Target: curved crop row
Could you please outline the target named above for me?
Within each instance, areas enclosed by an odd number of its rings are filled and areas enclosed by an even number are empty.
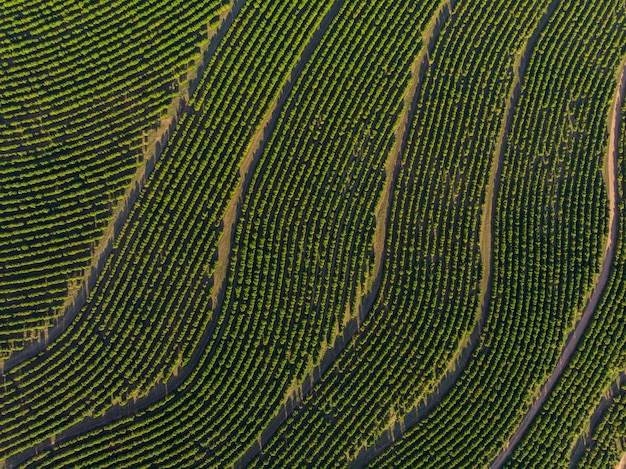
[[[506,15],[503,2],[484,6],[459,1],[434,48],[429,74],[421,90],[407,150],[403,156],[393,203],[384,280],[375,308],[352,345],[346,349],[305,402],[279,431],[257,462],[259,466],[300,466],[312,461],[323,467],[345,462],[361,464],[358,451],[375,443],[382,433],[417,402],[426,397],[446,372],[465,336],[471,332],[479,306],[480,260],[480,219],[490,166],[502,124],[504,109],[513,77],[509,72],[516,52],[535,21],[539,9],[525,1],[507,6],[521,18]],[[464,54],[467,44],[475,44],[472,57],[481,59],[471,60]],[[491,31],[491,35],[477,40],[482,31]],[[499,28],[490,28],[490,22],[498,23]],[[491,110],[488,120],[484,118],[487,109]]]
[[[552,466],[559,464],[566,466],[575,462],[576,438],[585,438],[594,408],[604,397],[619,371],[623,370],[626,362],[626,325],[621,318],[626,297],[626,247],[623,243],[626,239],[626,221],[620,216],[619,235],[614,263],[608,285],[591,324],[575,355],[543,409],[519,447],[515,452],[509,462],[509,466],[520,465],[527,467],[544,467],[549,461]],[[623,181],[626,146],[625,127],[622,123],[619,155],[620,171],[620,214],[624,213],[624,192]],[[607,60],[615,60],[620,50],[616,48]],[[626,15],[621,15],[624,30]]]
[[[360,2],[341,0],[111,0],[6,0],[0,10],[0,467],[364,467],[525,467],[626,466],[626,318],[626,204],[625,200],[626,108],[626,8],[613,0],[415,0]],[[614,71],[621,65],[616,93]]]
[[[407,432],[406,438],[375,462],[380,465],[393,466],[397,465],[474,467],[488,465],[507,443],[529,408],[536,393],[556,364],[567,334],[583,306],[599,266],[606,229],[607,210],[605,186],[600,171],[605,154],[607,105],[614,91],[613,76],[605,71],[614,69],[616,55],[608,55],[622,39],[614,31],[616,5],[611,2],[569,2],[561,3],[537,43],[528,68],[505,159],[496,211],[494,262],[494,280],[492,304],[480,347],[457,385],[434,412]]]
[[[39,464],[103,464],[128,465],[189,466],[197,464],[224,466],[240,456],[278,409],[291,384],[308,373],[309,364],[320,356],[322,342],[329,342],[348,316],[372,267],[372,243],[376,203],[384,180],[383,165],[394,139],[394,124],[401,109],[413,57],[420,48],[420,29],[435,8],[431,3],[403,2],[398,4],[346,2],[297,82],[256,171],[237,228],[228,288],[218,323],[219,332],[214,335],[191,378],[169,398],[134,418],[114,424],[102,432],[95,432],[35,461]]]
[[[181,0],[90,2],[8,0],[0,4],[0,67],[0,227],[0,360],[21,349],[27,341],[39,338],[69,306],[91,264],[97,257],[109,224],[119,211],[133,176],[145,165],[144,158],[150,155],[158,124],[166,125],[176,103],[174,96],[184,96],[210,35],[221,8],[222,0],[204,0],[188,3]]]
[[[593,442],[578,464],[581,469],[592,468],[617,468],[619,463],[623,460],[626,453],[626,396],[622,393],[616,397],[604,416],[596,432],[593,436]]]
[[[598,446],[608,455],[614,451],[618,463],[622,445],[614,447],[610,428],[616,424],[614,416],[601,420],[602,409],[597,406],[604,401],[611,405],[608,414],[618,413],[621,391],[612,391],[616,383],[615,378],[623,372],[626,355],[624,338],[626,330],[622,316],[626,290],[624,278],[626,274],[625,247],[626,219],[620,215],[619,236],[613,269],[609,283],[595,316],[575,356],[526,437],[509,462],[509,466],[522,464],[529,467],[545,465],[545,461],[557,461],[564,465],[574,465],[586,446],[592,448],[586,459],[594,461],[594,467],[605,467],[609,464],[598,464]],[[623,176],[626,172],[624,157],[626,153],[626,128],[622,119],[620,139],[619,160],[620,214],[625,214]],[[614,403],[610,404],[614,393],[619,394]],[[596,432],[593,427],[599,424],[600,428]],[[626,111],[623,106],[622,115]]]
[[[308,375],[296,387],[292,386],[276,416],[261,430],[260,436],[235,463],[236,467],[249,464],[252,459],[260,454],[262,449],[271,439],[276,431],[290,415],[291,411],[302,404],[302,400],[319,381],[330,366],[337,355],[341,354],[346,346],[358,331],[361,322],[365,320],[371,309],[378,293],[382,279],[386,247],[385,241],[391,210],[394,190],[402,154],[405,149],[415,109],[418,92],[429,65],[429,55],[443,24],[450,17],[452,4],[449,0],[444,0],[439,5],[425,28],[422,38],[423,43],[420,52],[415,57],[411,66],[411,78],[403,94],[403,106],[395,124],[394,142],[386,158],[384,187],[375,210],[375,229],[373,237],[373,266],[367,281],[357,300],[351,316],[345,323],[340,334],[335,335],[332,342],[314,366],[312,373]]]
[[[187,365],[204,332],[215,320],[212,304],[213,273],[225,209],[239,181],[239,165],[266,112],[310,35],[319,23],[329,3],[275,3],[245,6],[218,47],[190,104],[192,110],[181,119],[176,133],[136,205],[92,296],[66,332],[41,355],[9,370],[0,391],[0,454],[8,458],[48,438],[54,440],[56,435],[89,417],[99,416],[114,405],[132,405],[133,400],[147,393],[156,383],[165,382]],[[236,119],[237,125],[222,125]]]

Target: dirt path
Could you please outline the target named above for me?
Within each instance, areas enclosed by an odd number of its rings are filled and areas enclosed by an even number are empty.
[[[396,123],[394,134],[394,143],[385,163],[385,180],[382,194],[376,208],[376,225],[373,238],[374,256],[374,264],[370,279],[366,282],[364,294],[360,295],[354,310],[347,318],[342,333],[335,337],[331,347],[322,352],[322,356],[314,368],[303,381],[288,393],[283,404],[276,415],[262,431],[259,439],[243,453],[240,459],[234,463],[234,468],[244,467],[257,455],[262,451],[262,447],[267,444],[273,435],[308,394],[358,331],[360,325],[371,309],[379,290],[383,274],[384,253],[388,222],[391,209],[391,201],[401,160],[401,156],[406,146],[410,126],[416,107],[419,88],[429,65],[429,56],[443,24],[449,16],[455,0],[444,0],[426,28],[423,37],[424,47],[413,63],[411,69],[411,78],[403,96],[403,109]]]
[[[188,364],[166,383],[158,385],[145,396],[122,407],[117,405],[109,409],[102,417],[86,419],[56,436],[54,442],[50,439],[4,462],[8,468],[18,466],[36,454],[73,439],[83,434],[134,414],[161,400],[178,387],[187,379],[197,364],[214,330],[225,293],[236,225],[241,213],[242,204],[257,164],[276,125],[281,112],[293,86],[343,3],[343,0],[336,0],[326,13],[317,30],[312,34],[299,59],[283,83],[279,92],[264,117],[248,147],[239,169],[240,181],[233,194],[224,213],[223,222],[224,230],[218,242],[218,258],[213,279],[213,294],[214,316],[194,351]],[[246,0],[239,0],[234,3],[222,23],[219,41],[224,35]]]
[[[211,30],[209,43],[190,74],[196,73],[196,77],[189,76],[190,80],[189,85],[174,99],[170,109],[174,114],[162,120],[161,124],[167,124],[167,128],[159,127],[155,132],[151,155],[146,157],[144,164],[138,168],[119,208],[120,212],[111,222],[96,254],[90,271],[85,276],[84,282],[74,298],[70,300],[69,305],[59,323],[49,329],[44,340],[34,342],[4,362],[0,377],[2,377],[2,371],[6,371],[42,351],[65,330],[83,306],[112,249],[115,238],[120,232],[133,205],[139,195],[175,128],[180,116],[188,111],[188,100],[195,90],[209,60],[244,4],[245,0],[233,0],[228,8],[221,13],[218,27]],[[151,393],[123,407],[117,405],[109,409],[104,416],[97,418],[88,418],[66,430],[57,436],[56,443],[67,441],[81,434],[137,412],[163,397],[182,382],[182,372],[166,384],[156,386]],[[36,447],[3,462],[6,468],[16,466],[39,452],[54,446],[50,438]]]
[[[619,462],[617,466],[616,465],[616,469],[626,469],[626,453],[623,453]]]
[[[292,89],[293,85],[300,75],[304,67],[319,44],[323,36],[343,3],[343,0],[336,0],[326,13],[317,30],[312,34],[299,59],[289,75],[283,83],[279,92],[265,116],[248,147],[245,155],[240,166],[239,175],[241,180],[227,206],[223,219],[224,231],[218,243],[218,260],[216,264],[214,275],[213,304],[219,309],[223,300],[234,239],[236,225],[241,213],[242,204],[248,189],[257,164],[276,125],[283,107]]]
[[[619,373],[616,378],[611,384],[606,393],[599,401],[594,411],[589,418],[587,430],[578,436],[572,445],[569,456],[569,468],[572,469],[578,466],[579,461],[583,457],[591,442],[599,424],[601,423],[606,413],[613,403],[616,397],[624,395],[626,384],[626,370]]]
[[[493,243],[493,219],[495,215],[495,202],[498,192],[503,161],[509,134],[512,126],[514,111],[520,96],[523,77],[534,46],[538,38],[558,4],[558,0],[553,0],[532,34],[518,54],[513,67],[514,77],[509,93],[491,166],[486,194],[485,202],[482,208],[481,221],[480,246],[482,265],[482,279],[479,292],[480,301],[473,330],[463,339],[440,381],[402,417],[388,426],[384,432],[372,446],[363,448],[350,463],[350,467],[362,467],[403,436],[405,431],[413,426],[431,412],[455,385],[466,366],[476,346],[479,342],[483,327],[489,310],[491,297],[493,261],[492,257]]]
[[[358,297],[354,313],[359,326],[372,308],[379,290],[383,275],[384,256],[388,225],[391,211],[391,203],[398,173],[401,163],[401,156],[406,146],[412,120],[416,110],[418,92],[429,65],[429,55],[432,51],[442,25],[449,15],[455,0],[446,0],[439,8],[427,26],[422,37],[423,47],[411,66],[411,78],[403,96],[403,108],[395,126],[393,147],[387,157],[385,165],[385,180],[382,193],[375,210],[375,230],[373,238],[374,264],[370,279],[363,289],[366,292]]]
[[[617,88],[610,113],[609,134],[609,143],[606,162],[609,205],[609,230],[601,270],[581,318],[571,334],[555,368],[547,380],[518,428],[505,447],[491,465],[492,468],[500,468],[511,455],[535,417],[541,409],[547,398],[570,361],[586,329],[605,288],[613,261],[618,232],[618,221],[619,215],[617,201],[617,157],[619,149],[619,134],[621,122],[621,109],[626,89],[626,66],[622,65]]]
[[[121,202],[115,208],[111,219],[92,256],[91,266],[85,268],[83,277],[74,291],[70,291],[56,318],[53,326],[43,330],[41,338],[30,342],[21,350],[12,354],[4,361],[0,361],[0,376],[16,366],[41,352],[64,332],[85,304],[112,251],[115,240],[120,233],[133,207],[176,127],[180,117],[188,111],[188,102],[198,83],[211,56],[214,52],[226,28],[220,27],[229,16],[233,8],[233,2],[230,6],[221,13],[219,19],[219,26],[208,31],[209,42],[201,51],[200,57],[196,61],[193,68],[188,72],[188,83],[181,88],[168,107],[167,116],[161,119],[156,130],[150,131],[144,149],[143,162],[137,169],[128,185]]]

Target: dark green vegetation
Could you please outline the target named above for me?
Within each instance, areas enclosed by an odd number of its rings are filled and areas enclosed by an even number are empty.
[[[623,390],[626,380],[626,323],[623,316],[626,305],[626,226],[624,217],[620,217],[620,234],[612,277],[597,315],[558,389],[553,395],[542,416],[537,422],[534,431],[528,437],[515,459],[525,464],[527,460],[551,457],[554,451],[567,464],[569,459],[578,457],[587,450],[580,467],[605,467],[617,465],[626,449],[626,423]],[[624,214],[624,176],[626,172],[624,156],[626,152],[626,126],[622,124],[619,159],[620,189],[620,211]],[[575,406],[569,406],[569,402],[576,402]],[[544,435],[549,435],[551,441]]]
[[[64,310],[78,292],[85,271],[90,272],[93,259],[98,257],[113,229],[113,221],[123,209],[131,180],[143,172],[144,159],[155,153],[156,124],[172,115],[178,103],[177,96],[186,97],[186,91],[222,8],[221,0],[200,0],[189,4],[180,0],[89,2],[53,1],[3,1],[0,10],[0,225],[0,296],[3,300],[0,315],[0,361],[23,346],[25,340],[38,338]]]
[[[600,424],[596,430],[588,451],[580,461],[580,468],[611,467],[616,467],[624,456],[626,449],[626,407],[624,399],[624,395],[622,393],[614,398],[610,407],[606,412]]]
[[[347,0],[101,3],[11,1],[0,10],[0,176],[0,359],[7,359],[0,373],[0,458],[6,467],[448,467],[616,465],[626,444],[622,392],[613,384],[626,369],[626,326],[623,179],[626,128],[612,108],[623,104],[618,86],[626,53],[626,8],[613,1],[534,0],[479,2],[444,0],[351,2]]]

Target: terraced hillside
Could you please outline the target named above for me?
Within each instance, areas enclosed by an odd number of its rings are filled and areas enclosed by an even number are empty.
[[[622,385],[626,384],[624,281],[624,155],[626,151],[626,7],[614,1],[548,0],[491,1],[443,0],[350,2],[343,0],[80,2],[11,0],[0,5],[0,413],[0,459],[3,467],[577,467],[608,467],[626,463]]]

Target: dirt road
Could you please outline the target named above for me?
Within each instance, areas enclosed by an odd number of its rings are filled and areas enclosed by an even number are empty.
[[[591,319],[607,283],[615,252],[615,246],[617,241],[619,213],[617,203],[617,157],[619,149],[619,133],[621,122],[621,109],[626,89],[626,65],[622,65],[617,88],[611,110],[609,128],[609,145],[607,155],[607,178],[609,206],[609,231],[602,264],[601,270],[581,318],[567,342],[566,346],[559,359],[558,363],[546,382],[516,431],[505,447],[491,465],[492,468],[500,468],[511,455],[532,422],[541,409],[547,398],[570,361]]]

